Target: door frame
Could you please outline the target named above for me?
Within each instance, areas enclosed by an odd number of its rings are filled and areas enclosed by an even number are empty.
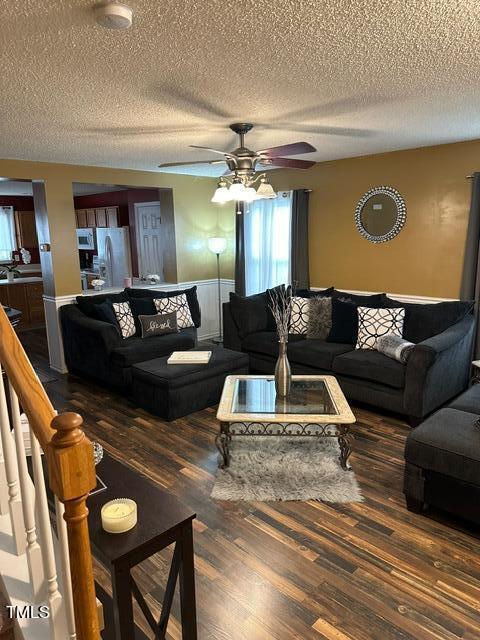
[[[148,274],[143,273],[142,255],[141,246],[141,236],[139,226],[138,206],[149,206],[158,205],[160,212],[160,224],[162,224],[161,205],[160,199],[156,201],[140,202],[133,203],[134,209],[135,227],[136,243],[137,255],[138,269],[138,273],[139,277],[147,275]]]

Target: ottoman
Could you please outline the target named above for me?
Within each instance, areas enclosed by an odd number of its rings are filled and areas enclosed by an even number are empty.
[[[404,491],[408,509],[420,513],[426,504],[435,506],[472,521],[480,524],[480,428],[477,424],[480,415],[471,412],[475,405],[473,397],[480,389],[478,385],[458,398],[450,407],[439,410],[410,432],[407,438],[405,450],[405,460]]]
[[[232,374],[247,374],[249,370],[249,358],[247,354],[218,347],[213,350],[209,363],[201,365],[167,365],[167,357],[158,358],[132,365],[132,392],[134,402],[139,406],[169,421],[200,410],[218,403],[222,393],[225,377]]]

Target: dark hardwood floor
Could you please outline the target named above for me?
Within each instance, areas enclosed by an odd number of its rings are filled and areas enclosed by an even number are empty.
[[[213,502],[209,497],[217,466],[215,409],[209,409],[171,423],[164,422],[132,404],[127,398],[81,379],[52,373],[48,366],[45,337],[42,331],[32,331],[21,336],[32,361],[45,380],[45,387],[58,411],[73,410],[84,416],[86,432],[114,455],[160,484],[196,511],[195,540],[198,620],[200,640],[268,640],[272,639],[383,640],[478,640],[480,636],[480,537],[476,528],[438,513],[415,515],[406,510],[402,493],[403,445],[409,428],[404,422],[356,407],[355,448],[351,461],[366,500],[359,504],[333,505],[316,502],[248,503]],[[169,556],[167,551],[142,564],[135,576],[153,609],[157,609],[165,588]],[[177,601],[168,631],[169,639],[181,639]],[[99,565],[95,565],[96,577],[105,590],[110,591],[108,577]],[[138,621],[145,628],[139,612]]]

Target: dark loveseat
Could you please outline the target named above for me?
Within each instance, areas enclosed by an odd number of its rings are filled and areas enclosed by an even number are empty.
[[[70,372],[87,376],[121,389],[129,389],[132,379],[131,368],[134,364],[171,354],[174,351],[188,350],[194,348],[197,342],[197,330],[201,322],[201,315],[196,293],[196,286],[186,290],[176,291],[163,291],[148,289],[136,289],[128,288],[119,293],[109,293],[76,297],[77,303],[63,306],[59,310],[62,329],[65,359]],[[107,300],[117,302],[174,296],[185,292],[195,327],[183,329],[176,333],[142,339],[138,334],[124,340],[115,326],[99,319],[94,306]]]
[[[334,297],[345,296],[359,306],[402,307],[406,308],[405,321],[409,329],[408,339],[416,343],[405,365],[374,350],[355,349],[355,344],[308,339],[300,335],[289,336],[288,355],[293,374],[333,374],[338,380],[347,398],[396,412],[408,416],[411,424],[418,424],[421,419],[464,390],[468,384],[474,326],[474,318],[471,304],[453,301],[430,305],[404,303],[394,300],[383,294],[372,296],[358,296],[329,289],[325,294]],[[244,298],[232,295],[230,303],[223,304],[224,344],[226,348],[243,351],[249,354],[251,372],[273,374],[278,351],[277,337],[271,315],[266,307],[268,297],[266,293]],[[314,295],[318,292],[306,292],[306,296]]]

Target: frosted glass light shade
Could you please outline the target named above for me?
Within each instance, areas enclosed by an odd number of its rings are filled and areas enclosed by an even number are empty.
[[[240,182],[233,182],[229,189],[229,194],[231,198],[232,199],[239,200],[243,199],[243,195],[245,191],[245,189],[244,185]]]
[[[262,198],[276,198],[277,195],[272,186],[269,182],[262,180],[257,190],[257,197]]]
[[[227,244],[226,238],[220,237],[213,237],[208,239],[208,247],[211,252],[215,254],[221,254],[225,251]]]
[[[241,199],[245,202],[251,202],[257,199],[257,193],[253,187],[247,187],[242,195]]]
[[[210,202],[217,203],[221,204],[232,200],[231,194],[229,193],[229,189],[225,186],[219,186],[216,190]]]

